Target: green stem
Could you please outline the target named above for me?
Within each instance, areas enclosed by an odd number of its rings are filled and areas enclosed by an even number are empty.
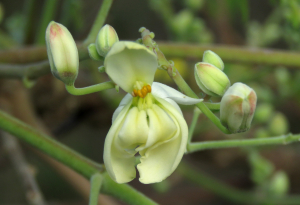
[[[90,183],[91,184],[90,195],[89,205],[97,205],[98,201],[98,198],[102,183],[103,179],[102,175],[98,173],[94,174],[91,178]]]
[[[197,108],[195,108],[193,114],[193,116],[191,124],[189,128],[188,137],[188,144],[190,144],[190,142],[191,142],[194,131],[197,124],[198,119],[201,113],[201,111]]]
[[[104,0],[99,11],[91,29],[91,30],[88,36],[84,42],[85,47],[86,46],[90,44],[90,43],[94,43],[96,39],[98,33],[102,26],[103,26],[109,11],[113,2],[113,0]]]
[[[111,81],[107,81],[109,82],[106,82],[90,86],[82,88],[75,88],[74,85],[66,85],[66,89],[70,94],[75,95],[84,95],[96,92],[99,92],[108,89],[115,88],[115,84]]]
[[[45,32],[48,25],[51,20],[53,20],[56,13],[55,11],[57,6],[58,0],[48,0],[47,2],[46,0],[43,9],[40,25],[38,30],[35,43],[40,45],[44,45],[45,43]]]
[[[270,65],[274,66],[279,65],[299,69],[300,65],[300,60],[298,52],[290,52],[282,50],[268,49],[258,49],[243,47],[234,46],[206,45],[197,45],[177,43],[170,43],[158,42],[160,50],[167,56],[177,57],[182,58],[190,57],[198,59],[202,59],[204,51],[208,50],[212,50],[220,56],[224,62],[242,63],[249,64]]]
[[[194,98],[198,98],[198,97],[185,81],[182,77],[178,71],[175,67],[171,68],[171,66],[168,70],[168,73],[169,75],[174,81],[177,85],[181,91],[190,97]],[[205,104],[204,102],[199,102],[201,103],[197,103],[196,105],[202,112],[204,114],[219,128],[222,132],[226,134],[230,134],[230,132],[227,128],[222,125],[218,117],[215,116],[211,111]]]
[[[24,44],[28,43],[32,34],[33,30],[33,23],[35,12],[34,13],[36,5],[36,0],[27,0],[25,3],[25,7],[24,14],[25,18],[24,23],[23,37],[22,42]]]
[[[289,134],[288,135],[284,135],[276,137],[265,138],[251,139],[231,140],[210,141],[206,142],[201,142],[191,143],[187,145],[187,149],[188,153],[192,153],[192,152],[210,149],[228,148],[237,147],[261,146],[264,145],[275,145],[288,144],[294,142],[299,142],[300,138],[300,134],[295,135]]]
[[[213,192],[214,193],[226,199],[236,202],[240,204],[283,204],[288,205],[299,204],[300,200],[300,196],[290,196],[279,198],[275,197],[269,198],[263,198],[260,196],[248,191],[242,191],[230,186],[215,179],[200,170],[195,170],[187,164],[182,161],[177,169],[180,174],[189,180],[193,183],[197,184],[202,187]]]
[[[78,153],[48,136],[37,131],[35,129],[2,111],[0,111],[0,128],[5,131],[15,136],[31,145],[47,154],[71,168],[81,174],[89,180],[94,174],[103,172],[104,170],[103,166],[98,164],[87,158],[79,154]],[[142,204],[149,205],[154,205],[158,204],[154,202],[128,185],[124,184],[117,184],[109,177],[107,173],[102,173],[103,178],[102,193],[111,195],[127,203],[134,205],[138,205]]]
[[[220,110],[220,103],[214,103],[204,102],[204,103],[207,107],[208,108],[211,110]]]

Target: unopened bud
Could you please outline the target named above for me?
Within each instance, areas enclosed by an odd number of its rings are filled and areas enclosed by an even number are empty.
[[[200,62],[195,65],[195,78],[198,85],[202,91],[209,95],[214,96],[223,96],[227,89],[228,89],[230,85],[230,81],[225,73],[218,68],[211,64],[210,63]]]
[[[227,90],[223,97],[221,101],[220,112],[220,116],[221,122],[224,126],[228,128],[231,133],[235,133],[244,132],[248,130],[251,126],[251,122],[253,118],[256,106],[257,98],[255,91],[248,86],[242,83],[235,83]]]
[[[99,55],[105,57],[113,45],[115,43],[119,41],[118,35],[113,27],[107,24],[101,28],[97,36],[95,45]]]
[[[285,116],[285,115],[279,112],[278,112],[274,114],[270,122],[269,123],[269,127],[268,125],[269,130],[273,136],[284,135],[282,134],[287,134],[288,130],[289,130],[289,126],[288,121]]]
[[[224,64],[222,60],[217,54],[210,50],[208,50],[204,52],[203,57],[203,62],[209,63],[215,66],[221,70],[224,70]]]
[[[99,55],[97,51],[96,46],[94,43],[90,44],[88,47],[88,51],[90,58],[94,59],[92,60],[102,61],[104,60],[102,56]]]
[[[68,85],[72,85],[76,79],[78,74],[79,63],[78,52],[75,42],[72,36],[68,30],[61,24],[60,24],[53,21],[49,23],[49,24],[46,30],[46,41],[48,58],[50,63],[51,71],[54,76],[62,81]]]
[[[289,190],[289,180],[288,175],[284,172],[283,171],[279,171],[275,173],[275,174],[272,178],[270,184],[270,190],[271,194],[277,197],[283,196],[287,194]]]

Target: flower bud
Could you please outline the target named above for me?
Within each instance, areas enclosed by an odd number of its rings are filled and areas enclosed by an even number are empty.
[[[210,50],[208,50],[204,52],[203,57],[203,62],[209,63],[215,66],[221,70],[224,70],[224,64],[222,60],[217,54]]]
[[[269,190],[273,196],[278,197],[283,196],[287,194],[289,190],[289,180],[288,176],[285,172],[281,171],[277,171],[273,177],[272,177],[269,188],[271,190]]]
[[[272,118],[269,123],[268,128],[272,135],[275,136],[286,134],[288,133],[289,127],[288,121],[284,114],[277,112],[272,117]]]
[[[97,51],[96,47],[97,46],[93,43],[89,45],[88,48],[88,52],[91,59],[99,61],[103,61],[104,60],[102,56],[99,55]]]
[[[226,91],[229,87],[230,85],[230,81],[225,73],[218,68],[211,64],[210,63],[200,62],[195,65],[195,78],[198,85],[202,91],[209,95],[214,96],[223,96]]]
[[[253,118],[256,106],[257,97],[255,91],[248,86],[242,83],[236,83],[230,87],[226,92],[223,97],[221,101],[220,112],[220,116],[221,122],[224,126],[228,128],[231,133],[235,133],[244,132],[248,130],[251,126],[251,122]]]
[[[107,24],[101,28],[97,36],[96,41],[96,48],[98,52],[98,54],[104,57],[106,56],[106,55],[113,45],[115,43],[119,41],[118,35],[113,27]]]
[[[65,26],[61,24],[51,21],[48,26],[46,30],[46,42],[48,58],[50,63],[51,71],[54,76],[62,81],[68,85],[72,85],[76,79],[78,74],[79,62],[78,51],[74,40],[72,36]]]

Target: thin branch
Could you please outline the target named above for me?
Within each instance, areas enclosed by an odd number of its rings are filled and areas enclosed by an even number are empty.
[[[130,204],[137,205],[143,204],[146,205],[154,205],[158,203],[156,203],[128,185],[124,184],[118,184],[112,180],[108,174],[104,171],[104,167],[81,155],[71,149],[48,136],[39,132],[30,126],[24,123],[2,111],[0,111],[0,128],[24,141],[42,151],[73,169],[84,176],[89,179],[93,175],[97,173],[102,173],[103,178],[102,193],[110,195]]]
[[[193,183],[198,185],[224,198],[238,203],[239,204],[282,204],[289,205],[299,204],[300,200],[300,196],[286,196],[281,198],[277,197],[261,197],[251,192],[247,191],[240,190],[230,186],[217,180],[205,173],[200,170],[193,170],[193,168],[186,163],[182,162],[179,166],[177,170],[180,174]]]
[[[267,49],[251,48],[234,46],[218,45],[198,45],[188,44],[170,43],[158,42],[160,50],[167,56],[186,58],[186,57],[190,57],[198,59],[202,59],[203,52],[207,50],[212,50],[220,56],[224,62],[229,62],[249,64],[255,64],[275,66],[280,65],[288,67],[296,68],[300,68],[300,53],[298,52],[284,51],[286,50]]]
[[[189,153],[210,149],[228,148],[239,147],[261,146],[266,145],[284,145],[295,142],[299,142],[300,140],[300,134],[293,135],[291,134],[287,134],[289,135],[284,135],[276,137],[263,138],[251,139],[231,140],[207,141],[209,142],[199,142],[191,143],[187,145],[187,152]]]
[[[200,45],[177,43],[161,42],[157,42],[161,51],[167,56],[186,58],[195,58],[201,60],[204,51],[208,50],[212,50],[218,54],[222,58],[224,62],[232,62],[248,64],[260,64],[265,65],[276,66],[280,65],[293,68],[300,68],[300,52],[295,52],[286,50],[270,49],[255,49],[251,48],[234,46],[218,45]],[[0,63],[6,63],[23,64],[36,62],[48,59],[47,58],[46,47],[38,46],[40,47],[29,47],[10,50],[0,51]],[[83,49],[87,50],[85,47]]]
[[[4,132],[2,132],[2,136],[4,144],[4,146],[6,150],[9,155],[14,166],[23,180],[24,187],[25,189],[26,197],[29,203],[29,204],[36,205],[43,205],[47,204],[44,201],[43,196],[41,192],[33,174],[29,166],[24,157],[23,153],[19,144],[15,138],[9,134]]]
[[[103,26],[109,11],[112,5],[113,1],[114,0],[104,0],[99,11],[95,20],[88,36],[86,39],[83,44],[86,46],[90,44],[90,43],[94,43],[98,33],[102,26]]]
[[[49,61],[48,60],[28,65],[18,65],[4,64],[0,64],[0,78],[17,78],[21,79],[25,77],[25,76],[30,79],[35,79],[39,77],[47,74],[50,73],[50,68]]]
[[[45,43],[45,33],[47,26],[51,20],[53,20],[54,15],[55,17],[55,10],[57,6],[58,0],[52,0],[48,1],[45,1],[44,4],[41,20],[37,34],[35,42],[40,45],[44,45]]]

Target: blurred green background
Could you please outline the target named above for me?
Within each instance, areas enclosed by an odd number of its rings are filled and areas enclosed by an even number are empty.
[[[217,44],[241,46],[251,49],[255,48],[282,49],[288,51],[298,51],[300,47],[300,0],[146,0],[115,0],[106,22],[115,28],[121,40],[135,40],[140,37],[138,29],[143,26],[153,31],[157,42],[164,41],[204,45]],[[101,164],[104,140],[111,123],[112,114],[125,93],[121,90],[119,94],[113,90],[82,96],[72,96],[66,92],[62,83],[49,74],[38,79],[32,88],[27,89],[17,80],[0,79],[0,104],[8,101],[18,118],[25,119],[29,111],[60,141]],[[300,194],[300,165],[297,163],[300,157],[299,143],[286,146],[272,146],[247,149],[224,149],[203,151],[185,156],[183,160],[198,174],[204,172],[237,190],[248,191],[259,197],[282,197],[288,194]],[[223,134],[204,116],[200,116],[193,141],[204,141],[224,139],[265,138],[290,133],[300,133],[300,68],[288,68],[281,66],[234,64],[225,61],[225,71],[232,83],[239,82],[246,83],[256,91],[258,98],[257,108],[251,130],[245,133],[227,136]],[[63,24],[69,29],[77,42],[83,41],[88,33],[102,1],[90,0],[66,0],[62,1],[50,0],[2,0],[0,10],[0,52],[13,48],[17,49],[26,46],[45,46],[44,33],[48,23],[47,18]],[[136,179],[130,184],[161,204],[179,205],[216,204],[241,204],[241,202],[208,186],[197,184],[184,174],[185,169],[179,169],[162,183],[151,185],[143,185]],[[26,144],[22,144],[24,155],[31,167],[47,203],[52,204],[87,204],[86,200],[75,185],[71,183],[41,156]],[[22,181],[11,161],[4,142],[0,140],[0,204],[27,204]],[[91,60],[85,60],[80,63],[80,72],[76,83],[77,87],[87,86],[108,79],[106,75],[98,72],[99,63]],[[201,96],[201,91],[196,85],[193,74],[194,64],[202,59],[189,58],[175,58],[166,54],[167,58],[174,61],[175,65],[194,91]],[[165,72],[158,70],[155,80],[175,87]],[[192,121],[193,106],[182,106],[187,123]],[[123,203],[110,199],[104,204],[121,204]],[[220,102],[219,98],[211,98],[215,102]]]

